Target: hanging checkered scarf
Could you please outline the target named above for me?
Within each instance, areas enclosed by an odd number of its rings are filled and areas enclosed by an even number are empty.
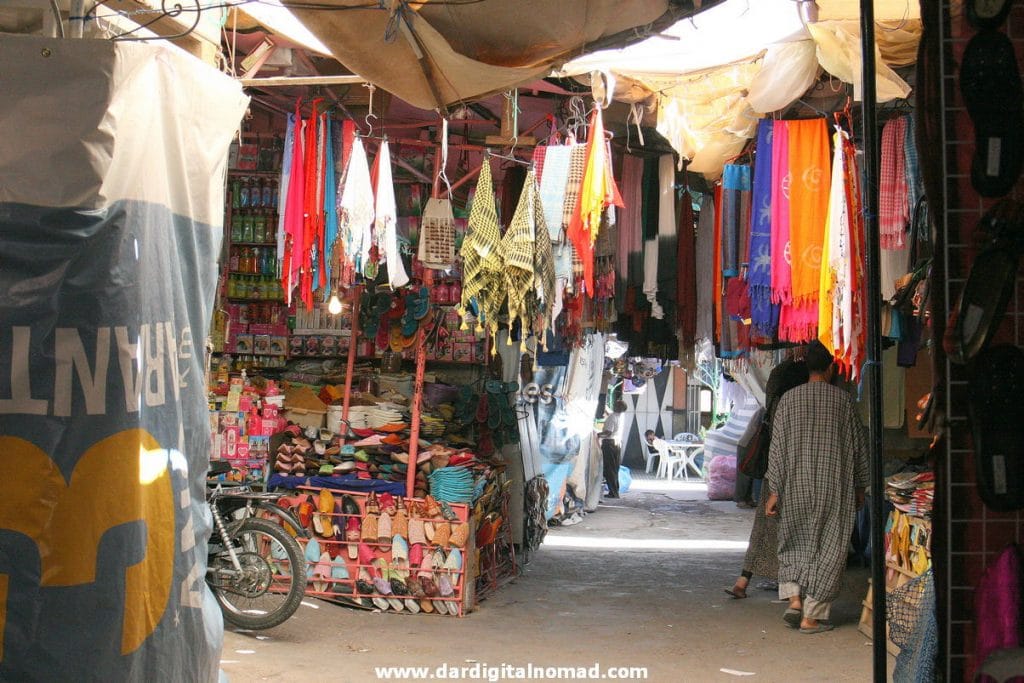
[[[464,265],[461,316],[465,319],[470,301],[475,298],[493,334],[497,332],[497,313],[500,309],[503,298],[500,294],[504,259],[495,203],[493,183],[488,159],[485,158],[482,165],[467,226],[467,231],[461,250]]]
[[[880,246],[885,249],[901,249],[904,245],[904,234],[910,215],[910,208],[908,204],[908,194],[904,146],[907,125],[906,118],[900,117],[887,122],[883,128],[881,146],[879,189],[879,218]]]
[[[548,231],[545,222],[545,214],[539,190],[534,184],[533,191],[535,205],[533,211],[536,218],[536,229],[534,259],[534,276],[535,294],[540,300],[538,307],[539,322],[535,332],[542,341],[544,348],[548,348],[545,331],[553,309],[555,294],[555,267],[552,246]],[[528,177],[528,183],[532,180]]]
[[[504,280],[508,299],[508,310],[510,327],[518,317],[522,324],[523,351],[525,349],[525,339],[530,320],[529,303],[528,298],[533,291],[534,281],[534,262],[537,237],[536,194],[536,181],[532,168],[528,174],[514,214],[502,241],[505,258]]]

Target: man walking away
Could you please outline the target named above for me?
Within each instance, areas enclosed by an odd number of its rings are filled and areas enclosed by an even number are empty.
[[[773,423],[766,480],[770,494],[765,506],[767,516],[779,516],[779,597],[790,601],[783,620],[802,633],[819,633],[834,628],[828,621],[832,601],[839,595],[841,575],[845,568],[849,540],[857,509],[863,504],[865,488],[868,482],[867,437],[849,394],[831,384],[834,374],[833,358],[823,345],[815,340],[808,348],[805,360],[809,376],[808,383],[787,391],[779,402]]]

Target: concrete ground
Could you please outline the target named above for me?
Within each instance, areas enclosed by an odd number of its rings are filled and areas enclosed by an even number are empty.
[[[754,511],[738,509],[732,502],[709,502],[703,484],[666,483],[641,475],[623,498],[606,502],[576,525],[551,528],[546,541],[517,580],[496,592],[465,618],[365,612],[307,599],[294,617],[280,627],[261,633],[226,632],[221,669],[232,683],[255,681],[381,681],[375,666],[427,667],[426,676],[392,674],[392,680],[437,680],[452,667],[470,667],[458,680],[516,680],[510,676],[500,679],[501,667],[597,667],[611,678],[611,667],[645,667],[648,681],[727,681],[739,678],[760,681],[871,681],[871,643],[857,628],[869,572],[860,568],[847,571],[842,596],[833,609],[834,632],[806,636],[786,627],[781,619],[784,608],[774,592],[756,589],[757,576],[746,600],[733,600],[725,593],[740,569]]]

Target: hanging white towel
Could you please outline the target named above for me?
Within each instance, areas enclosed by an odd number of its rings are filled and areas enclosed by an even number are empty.
[[[339,228],[345,248],[345,259],[354,266],[356,271],[361,272],[368,261],[372,240],[372,226],[374,222],[374,200],[369,168],[365,151],[360,138],[356,137],[353,142],[341,197],[338,207],[339,219]]]
[[[379,155],[374,230],[384,261],[387,265],[389,285],[394,289],[403,286],[409,282],[409,277],[405,270],[399,249],[397,233],[397,209],[394,190],[391,160],[388,140],[384,140],[381,144],[378,154]]]

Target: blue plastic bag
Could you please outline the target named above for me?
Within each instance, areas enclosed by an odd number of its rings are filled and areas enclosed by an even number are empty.
[[[632,479],[630,469],[625,466],[619,466],[619,491],[620,495],[628,492],[631,486]]]

